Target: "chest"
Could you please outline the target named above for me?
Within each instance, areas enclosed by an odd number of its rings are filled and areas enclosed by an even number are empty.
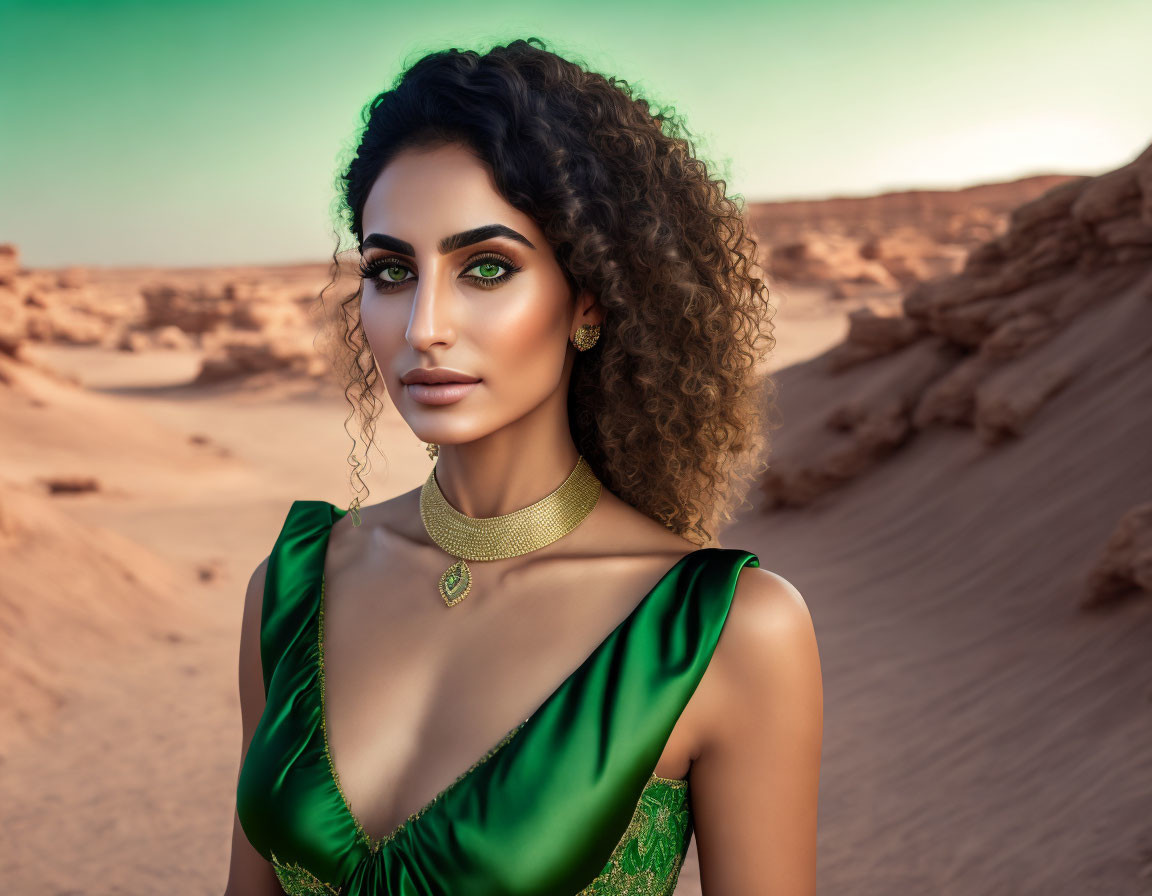
[[[323,537],[332,521],[328,505],[308,502],[293,507],[302,514],[269,559],[260,651],[265,673],[266,707],[249,745],[238,783],[237,809],[244,832],[255,849],[272,862],[288,892],[331,892],[349,896],[426,896],[467,893],[476,896],[636,892],[671,893],[691,828],[689,784],[656,776],[654,771],[675,725],[707,667],[720,633],[740,566],[756,559],[746,552],[705,548],[679,561],[525,719],[491,745],[457,777],[395,827],[366,830],[343,791],[328,740],[325,698]],[[642,888],[618,885],[625,880],[644,881]]]
[[[573,564],[547,563],[503,575],[498,567],[477,571],[474,595],[450,609],[442,605],[435,588],[435,570],[407,568],[398,556],[388,578],[352,572],[324,580],[323,629],[316,651],[324,656],[322,685],[328,753],[343,790],[364,828],[375,838],[394,829],[419,806],[424,806],[459,772],[537,708],[628,615],[640,596],[649,593],[671,562],[659,557],[592,570],[586,562],[584,580],[576,579]],[[682,714],[656,768],[666,780],[685,776],[691,754],[690,713]],[[588,580],[610,582],[611,588],[589,589]],[[385,582],[387,588],[365,587],[364,582]]]
[[[245,830],[268,824],[269,858],[286,893],[344,892],[366,894],[571,892],[571,882],[587,879],[587,856],[611,852],[596,876],[580,894],[635,892],[671,894],[693,829],[687,781],[650,774],[638,795],[628,795],[610,775],[582,779],[607,791],[588,801],[570,759],[554,755],[540,732],[562,696],[579,675],[569,676],[532,715],[509,731],[470,767],[399,824],[379,836],[369,832],[349,802],[334,761],[326,725],[325,603],[317,602],[314,665],[308,666],[308,653],[289,648],[271,679],[265,713],[251,742],[241,775],[238,808],[244,807]],[[432,844],[431,853],[470,835],[505,852],[500,874],[493,876],[488,847],[476,855],[486,887],[460,889],[460,875],[472,872],[430,856],[413,863],[423,844]],[[604,841],[605,834],[617,828],[625,808],[630,808],[626,826],[615,842]],[[581,722],[587,734],[597,722],[589,712]],[[420,868],[420,882],[407,879],[413,868]],[[427,877],[447,873],[443,882],[432,884]],[[536,857],[529,867],[516,867],[528,855]],[[262,799],[263,810],[252,811],[251,803]],[[557,818],[556,807],[564,805],[567,816]],[[603,656],[599,649],[588,660]]]

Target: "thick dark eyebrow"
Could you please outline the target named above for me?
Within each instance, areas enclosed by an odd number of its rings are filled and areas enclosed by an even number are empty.
[[[496,237],[503,237],[517,241],[533,249],[537,248],[526,237],[511,228],[501,224],[489,224],[451,235],[440,240],[438,247],[440,254],[444,255],[469,245]],[[361,246],[361,253],[370,248],[378,248],[410,256],[415,256],[415,249],[410,243],[385,234],[372,233],[365,238]]]

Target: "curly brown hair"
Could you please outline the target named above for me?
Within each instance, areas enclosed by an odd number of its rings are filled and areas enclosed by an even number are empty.
[[[340,280],[343,240],[355,238],[348,250],[360,248],[364,202],[379,173],[402,149],[463,143],[486,162],[504,199],[539,223],[573,291],[591,289],[606,312],[599,342],[576,358],[567,401],[573,442],[607,488],[631,505],[697,545],[716,545],[713,527],[730,518],[758,473],[765,469],[769,410],[774,404],[776,385],[757,365],[775,344],[767,284],[756,275],[756,242],[744,225],[741,201],[727,197],[725,181],[710,176],[707,164],[696,156],[688,129],[670,106],[657,110],[625,80],[605,77],[548,50],[540,38],[518,39],[484,53],[447,49],[421,57],[361,111],[363,127],[340,167],[333,210],[338,242],[324,294]],[[345,396],[358,416],[369,453],[381,404],[374,389],[378,376],[359,316],[360,282],[331,318],[333,362],[343,372]],[[354,445],[350,457],[354,476],[364,485]]]

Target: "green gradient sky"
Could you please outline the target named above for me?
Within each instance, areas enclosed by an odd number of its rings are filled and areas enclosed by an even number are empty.
[[[1146,0],[965,0],[815,0],[811,2],[583,2],[577,4],[344,2],[0,2],[0,240],[18,243],[26,265],[89,264],[187,265],[321,260],[333,249],[327,217],[337,153],[354,132],[360,107],[424,52],[449,46],[483,49],[497,41],[537,35],[554,49],[640,86],[653,99],[674,105],[700,139],[700,150],[747,200],[867,194],[889,189],[956,186],[1052,171],[1093,174],[1124,164],[1152,141],[1152,4]]]

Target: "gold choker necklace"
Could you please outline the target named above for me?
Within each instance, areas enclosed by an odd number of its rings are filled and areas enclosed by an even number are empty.
[[[602,485],[585,459],[580,455],[574,469],[559,487],[539,501],[510,513],[493,517],[475,518],[464,515],[449,504],[440,489],[433,468],[421,489],[420,512],[426,531],[439,547],[457,559],[440,577],[439,592],[449,608],[464,599],[471,587],[471,572],[465,560],[486,561],[518,556],[546,546],[572,531],[596,506]]]

